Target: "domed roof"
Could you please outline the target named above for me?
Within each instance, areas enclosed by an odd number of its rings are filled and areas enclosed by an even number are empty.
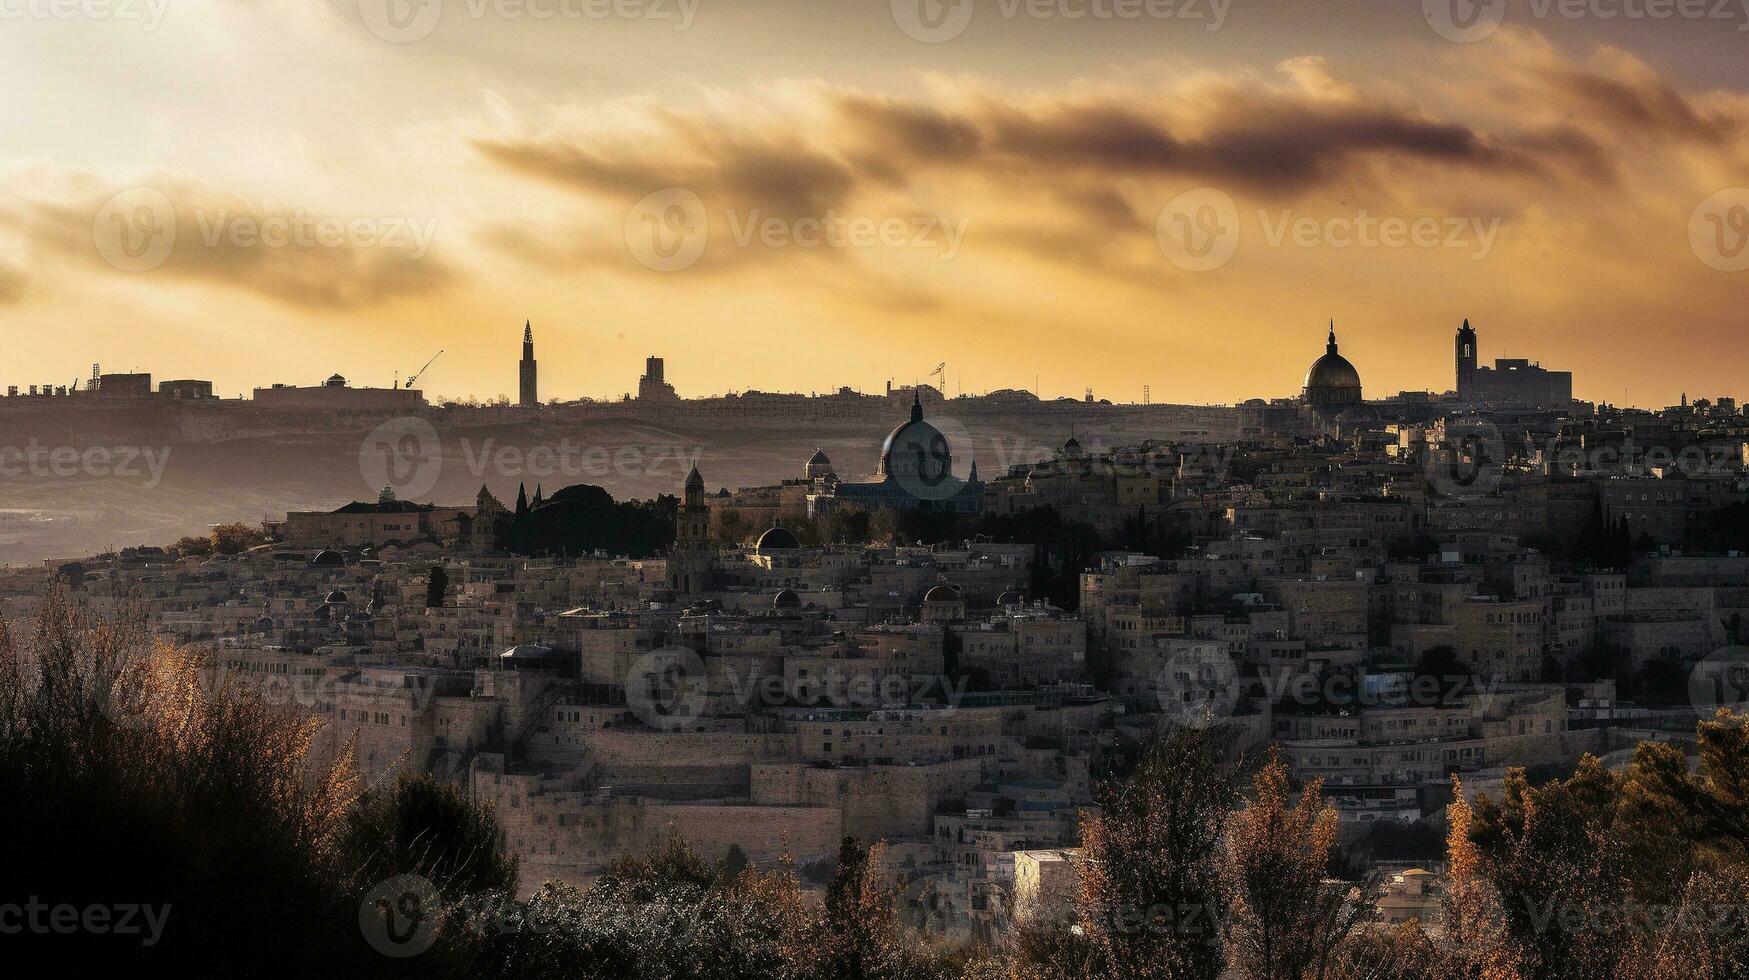
[[[329,592],[326,596],[324,602],[330,604],[342,604],[347,602],[348,598],[345,592],[337,589]]]
[[[961,598],[959,592],[947,584],[939,584],[929,589],[924,598],[925,603],[936,602],[957,602]]]
[[[1361,382],[1358,372],[1348,360],[1340,355],[1332,323],[1324,355],[1313,363],[1306,375],[1303,396],[1312,405],[1337,405],[1361,401]]]
[[[555,652],[552,648],[537,644],[518,644],[500,654],[501,659],[534,659],[549,656]]]
[[[756,550],[759,554],[766,554],[773,550],[792,550],[800,548],[800,544],[792,532],[782,527],[774,527],[764,532],[757,541]]]
[[[780,590],[774,595],[772,604],[774,609],[799,609],[802,604],[799,595],[791,589],[785,588]]]
[[[1026,600],[1023,592],[1016,590],[1010,590],[1001,594],[998,601],[998,605],[1005,607],[1020,605],[1024,605]]]
[[[1325,354],[1313,363],[1306,376],[1305,388],[1330,388],[1347,387],[1360,388],[1359,373],[1349,361],[1338,353],[1331,352]]]
[[[951,452],[945,436],[934,426],[924,420],[920,400],[915,396],[909,420],[895,427],[883,441],[878,471],[880,477],[919,481],[931,485],[943,482],[951,473]]]
[[[344,556],[334,550],[323,550],[312,559],[311,564],[319,566],[340,566],[345,564]]]

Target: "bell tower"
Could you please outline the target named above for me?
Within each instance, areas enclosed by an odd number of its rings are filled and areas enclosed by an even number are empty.
[[[1472,388],[1478,361],[1477,334],[1466,317],[1457,332],[1455,340],[1456,390],[1460,399],[1468,399],[1472,393]]]
[[[702,593],[708,585],[713,557],[709,531],[710,515],[704,497],[704,481],[694,464],[686,478],[683,497],[676,518],[676,538],[668,560],[667,585],[670,590],[685,595]]]

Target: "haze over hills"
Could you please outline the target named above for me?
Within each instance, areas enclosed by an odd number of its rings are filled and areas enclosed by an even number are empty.
[[[823,449],[849,475],[873,471],[883,437],[903,416],[883,410],[837,418],[726,418],[677,406],[655,411],[629,403],[549,408],[442,408],[411,416],[370,413],[249,416],[237,402],[201,406],[154,406],[152,410],[47,412],[4,417],[9,466],[0,468],[0,564],[78,557],[120,547],[167,544],[184,535],[203,534],[216,522],[279,520],[289,511],[329,510],[355,500],[374,500],[387,481],[420,502],[471,503],[483,484],[508,502],[525,482],[529,493],[581,483],[599,485],[621,500],[676,493],[689,467],[696,462],[712,490],[768,483],[797,475],[816,449]],[[1119,445],[1147,438],[1192,439],[1230,434],[1232,409],[1054,403],[997,411],[969,400],[941,402],[930,414],[954,443],[954,457],[963,468],[975,460],[986,475],[1045,455],[1073,433],[1090,445]],[[422,446],[407,446],[402,472],[388,474],[368,444],[379,426],[396,421],[426,420],[440,445],[440,464],[429,468]],[[18,453],[34,453],[34,465],[24,465]],[[220,422],[214,409],[235,415]]]

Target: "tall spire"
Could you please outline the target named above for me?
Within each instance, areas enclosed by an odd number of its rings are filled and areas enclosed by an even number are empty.
[[[1327,340],[1327,353],[1332,354],[1337,353],[1338,347],[1334,327],[1334,322],[1332,318],[1330,321],[1329,332]]]
[[[918,387],[914,385],[914,396],[913,405],[911,411],[911,421],[915,422],[923,420],[923,412],[920,400],[920,392]]]
[[[532,331],[531,320],[525,320],[525,331],[523,340],[526,343],[532,342]]]

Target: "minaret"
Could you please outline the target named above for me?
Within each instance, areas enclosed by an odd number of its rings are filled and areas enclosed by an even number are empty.
[[[1338,354],[1338,346],[1334,329],[1333,318],[1330,323],[1326,350],[1327,354]]]
[[[537,364],[534,354],[531,321],[526,321],[522,347],[522,357],[519,364],[520,382],[520,394],[519,403],[521,407],[530,408],[538,407],[537,382]]]
[[[1456,366],[1456,389],[1460,400],[1467,400],[1471,395],[1478,359],[1477,334],[1466,318],[1457,332],[1455,342]]]

